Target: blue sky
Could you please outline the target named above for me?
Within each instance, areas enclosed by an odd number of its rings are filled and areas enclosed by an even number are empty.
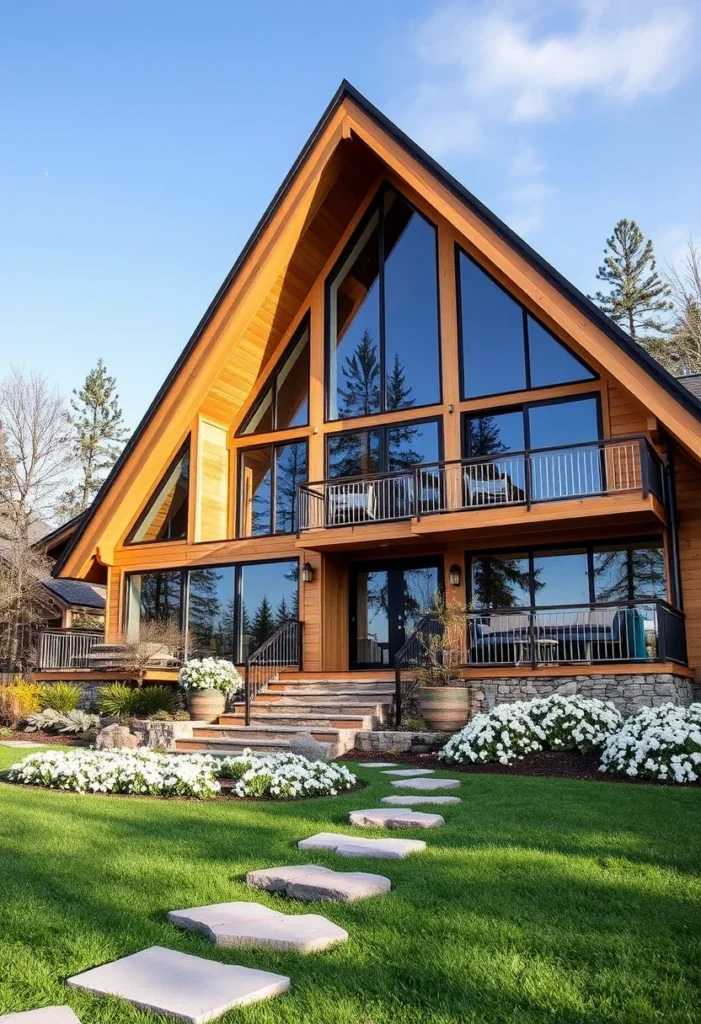
[[[306,0],[302,4],[128,0],[78,3],[27,1],[3,4],[0,19],[0,376],[12,363],[40,369],[68,394],[101,354],[118,380],[126,420],[134,428],[343,76],[347,78],[425,147],[578,286],[591,293],[606,237],[619,217],[634,217],[656,244],[660,262],[679,259],[690,234],[701,243],[699,27],[701,8],[697,0],[510,2],[452,4],[355,0],[351,6]]]

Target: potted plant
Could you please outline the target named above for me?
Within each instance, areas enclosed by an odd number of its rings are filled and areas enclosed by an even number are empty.
[[[207,658],[191,660],[185,663],[179,672],[179,681],[187,694],[190,719],[210,723],[216,722],[225,709],[227,696],[241,689],[243,685],[240,674],[232,663],[224,659]]]
[[[430,730],[456,732],[467,723],[469,708],[469,692],[457,669],[464,660],[463,655],[468,622],[465,608],[440,601],[433,620],[434,628],[418,635],[418,639],[424,652],[423,663],[417,670],[421,716]]]

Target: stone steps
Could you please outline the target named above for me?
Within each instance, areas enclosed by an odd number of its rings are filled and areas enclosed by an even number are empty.
[[[251,714],[250,728],[260,725],[292,726],[309,732],[313,728],[329,727],[336,729],[372,730],[376,723],[376,719],[370,715],[319,714],[311,712],[295,714],[277,713],[273,710],[263,713],[256,709],[255,714]],[[218,723],[223,726],[245,726],[245,713],[221,715]]]

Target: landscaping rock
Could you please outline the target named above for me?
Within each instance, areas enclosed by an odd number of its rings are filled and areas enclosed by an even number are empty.
[[[71,1008],[67,1006],[52,1006],[38,1009],[7,1014],[0,1016],[0,1024],[81,1024],[79,1019]]]
[[[411,789],[426,791],[434,790],[459,788],[461,782],[456,779],[430,778],[413,778],[411,779],[401,779],[391,782],[392,786],[396,788]]]
[[[328,745],[315,739],[309,732],[300,732],[293,737],[290,742],[289,747],[290,752],[301,756],[313,761],[329,759],[329,749]]]
[[[421,732],[381,730],[361,730],[356,733],[355,744],[357,749],[364,752],[374,752],[378,754],[409,753],[416,753],[427,750],[437,750],[444,746],[451,733],[420,731]]]
[[[350,824],[362,827],[390,828],[431,828],[445,825],[445,820],[441,815],[410,810],[393,810],[385,808],[353,811],[349,815]]]
[[[339,872],[317,865],[298,865],[252,871],[247,874],[247,884],[272,892],[279,892],[289,897],[307,901],[319,900],[328,901],[352,902],[391,891],[391,883],[389,879],[380,875],[361,872]]]
[[[372,857],[390,859],[402,859],[414,853],[423,851],[426,847],[426,842],[419,840],[395,839],[374,839],[360,838],[330,833],[320,833],[298,843],[298,847],[303,850],[309,850],[324,849],[331,850],[341,856],[358,857]]]
[[[124,749],[122,748],[134,749],[138,747],[140,742],[138,737],[131,733],[130,729],[126,726],[117,724],[113,724],[102,729],[98,732],[95,745],[97,749]]]
[[[69,986],[96,994],[123,998],[139,1008],[173,1016],[194,1024],[200,1024],[218,1017],[233,1007],[243,1006],[276,996],[290,988],[290,978],[264,971],[220,963],[157,946],[147,949],[72,977],[66,982]]]
[[[381,773],[391,776],[398,777],[417,777],[435,774],[435,770],[431,769],[426,769],[416,768],[414,769],[409,769],[387,770]]]
[[[170,912],[168,918],[173,924],[186,929],[201,931],[219,947],[262,947],[304,954],[315,952],[348,940],[348,933],[322,916],[313,914],[297,915],[287,915],[258,904],[247,902],[230,902]]]
[[[461,798],[445,796],[395,795],[381,798],[381,803],[393,806],[408,806],[410,807],[422,805],[455,805],[463,803]]]

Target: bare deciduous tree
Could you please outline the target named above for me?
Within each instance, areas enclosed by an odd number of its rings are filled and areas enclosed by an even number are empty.
[[[690,238],[681,270],[669,266],[667,274],[674,305],[674,316],[672,328],[667,347],[672,365],[667,367],[677,374],[701,373],[701,253]]]
[[[0,663],[9,671],[24,670],[33,659],[38,628],[50,613],[50,606],[41,582],[49,577],[50,569],[48,560],[32,546],[24,530],[16,529],[14,535],[0,538]],[[11,532],[6,526],[5,533]]]
[[[119,643],[119,652],[118,659],[120,667],[129,672],[134,680],[141,682],[149,668],[160,667],[178,667],[184,653],[186,641],[184,634],[176,624],[165,620],[158,620],[140,624],[138,634],[126,629]]]

